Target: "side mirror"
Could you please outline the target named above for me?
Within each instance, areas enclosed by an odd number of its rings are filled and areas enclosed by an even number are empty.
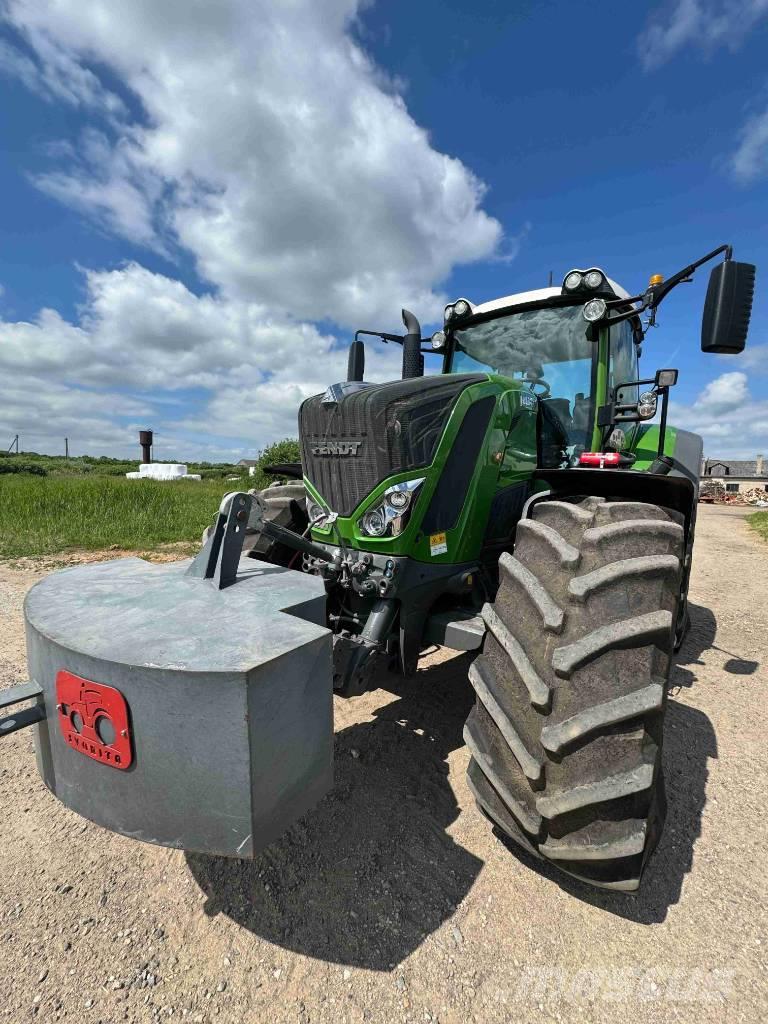
[[[743,351],[746,341],[753,300],[756,267],[752,264],[727,260],[713,268],[711,273],[705,303],[702,322],[701,347],[703,352],[737,354]]]

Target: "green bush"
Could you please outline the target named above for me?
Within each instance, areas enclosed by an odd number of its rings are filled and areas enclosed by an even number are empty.
[[[0,462],[0,474],[29,474],[39,476],[47,476],[47,470],[38,464],[12,460],[14,461]]]
[[[260,490],[266,487],[276,478],[263,472],[263,466],[280,463],[300,462],[300,447],[297,439],[284,439],[265,447],[259,454],[253,476],[250,481],[252,487]]]

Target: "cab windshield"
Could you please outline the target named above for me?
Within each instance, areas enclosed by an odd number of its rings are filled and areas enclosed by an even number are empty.
[[[583,318],[581,303],[577,305],[541,307],[517,312],[455,330],[447,370],[454,373],[488,372],[502,375],[522,382],[539,396],[545,416],[554,416],[561,426],[567,446],[588,446],[591,439],[593,416],[592,369],[597,347],[587,336],[588,325]]]

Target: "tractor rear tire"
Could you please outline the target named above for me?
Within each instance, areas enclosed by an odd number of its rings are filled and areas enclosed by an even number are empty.
[[[483,651],[469,669],[477,699],[463,732],[472,756],[467,781],[482,811],[519,846],[594,886],[631,892],[638,889],[643,869],[661,834],[665,813],[661,755],[671,651],[682,582],[683,532],[677,513],[652,504],[587,498],[570,501],[544,500],[533,506],[531,518],[519,522],[514,553],[500,558],[500,586],[493,604],[485,604],[482,614],[488,628]]]

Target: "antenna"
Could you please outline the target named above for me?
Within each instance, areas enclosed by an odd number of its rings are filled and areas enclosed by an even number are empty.
[[[551,287],[553,286],[553,272],[551,269],[549,272],[549,277],[548,286]]]

